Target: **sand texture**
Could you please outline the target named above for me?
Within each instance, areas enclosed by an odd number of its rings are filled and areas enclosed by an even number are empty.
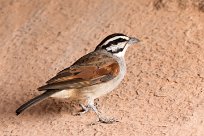
[[[0,136],[111,136],[109,135],[118,136],[122,135],[133,136],[204,136],[204,0],[198,0],[89,0],[0,0]],[[77,103],[69,100],[57,99],[50,98],[37,105],[27,110],[19,116],[15,116],[15,110],[22,104],[33,97],[41,94],[36,89],[61,70],[67,67],[83,55],[93,50],[100,41],[106,36],[116,32],[124,33],[131,36],[135,36],[141,40],[140,44],[130,47],[126,53],[127,73],[125,78],[118,88],[107,95],[96,100],[98,107],[105,115],[117,118],[120,122],[112,124],[100,124],[89,125],[97,120],[95,114],[90,112],[82,116],[73,116],[73,113],[80,109]]]

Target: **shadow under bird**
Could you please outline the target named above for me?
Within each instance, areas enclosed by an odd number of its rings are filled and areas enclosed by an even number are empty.
[[[140,41],[136,38],[132,37],[119,33],[115,33],[108,36],[97,46],[95,50],[82,57],[69,67],[63,70],[58,73],[52,78],[46,82],[46,85],[39,87],[38,90],[43,92],[39,96],[35,97],[27,102],[21,106],[16,110],[16,114],[18,115],[23,111],[34,104],[39,102],[49,97],[67,98],[71,98],[79,100],[83,99],[87,100],[87,105],[80,104],[83,110],[82,112],[79,112],[79,116],[87,112],[91,109],[95,112],[98,117],[100,122],[105,123],[111,123],[116,120],[108,118],[102,116],[100,112],[97,109],[94,104],[94,99],[104,95],[110,92],[118,86],[124,77],[126,72],[126,65],[124,57],[126,51],[129,46],[137,43]]]

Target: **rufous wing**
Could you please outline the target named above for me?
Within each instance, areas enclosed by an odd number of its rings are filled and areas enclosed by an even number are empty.
[[[60,72],[54,77],[47,81],[45,86],[38,88],[39,91],[46,90],[58,90],[79,88],[89,86],[95,85],[100,83],[107,82],[112,79],[116,77],[119,73],[119,65],[117,61],[111,56],[107,54],[99,52],[93,52],[84,56],[77,61],[71,66],[70,67],[65,69]]]

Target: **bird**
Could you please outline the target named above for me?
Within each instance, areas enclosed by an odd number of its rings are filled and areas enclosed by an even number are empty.
[[[96,46],[95,50],[85,55],[80,58],[70,66],[59,72],[52,78],[47,81],[46,84],[38,88],[38,91],[41,91],[42,93],[27,102],[21,106],[16,110],[16,115],[18,115],[24,111],[24,110],[33,105],[36,104],[49,97],[64,98],[70,98],[78,100],[86,100],[87,103],[86,106],[80,103],[82,110],[78,115],[81,115],[87,112],[91,109],[95,112],[98,118],[100,123],[112,123],[116,121],[116,120],[104,117],[101,114],[94,104],[94,100],[110,92],[116,88],[120,84],[124,77],[126,73],[126,68],[125,55],[126,51],[129,46],[134,45],[140,41],[138,38],[132,37],[126,35],[122,33],[114,33],[107,36]]]

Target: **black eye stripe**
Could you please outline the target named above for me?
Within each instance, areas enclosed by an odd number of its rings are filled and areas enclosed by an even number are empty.
[[[118,39],[111,41],[107,44],[102,46],[102,49],[106,49],[108,47],[112,45],[117,45],[119,43],[127,41],[127,40],[122,38],[118,38]]]
[[[109,50],[108,52],[114,53],[118,53],[123,51],[123,48],[120,48],[115,51]]]

